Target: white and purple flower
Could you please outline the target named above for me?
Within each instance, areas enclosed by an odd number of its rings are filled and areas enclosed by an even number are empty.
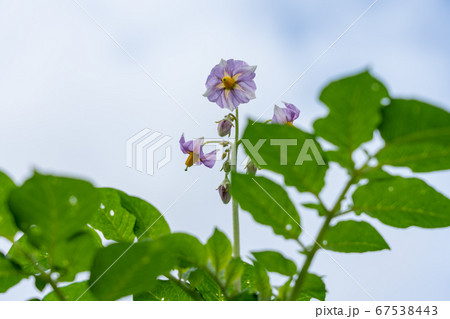
[[[203,138],[193,140],[185,141],[184,135],[183,133],[179,141],[181,150],[185,154],[189,155],[185,163],[186,165],[186,169],[194,165],[200,165],[202,164],[209,168],[213,167],[215,163],[217,150],[211,152],[204,155],[203,148]]]
[[[278,107],[280,106],[275,105],[274,109],[274,113],[273,117],[271,121],[272,123],[281,124],[287,124],[293,126],[293,122],[298,118],[300,114],[300,110],[292,104],[284,102],[282,103],[284,103],[286,107],[284,108]]]
[[[248,103],[250,100],[255,98],[256,85],[254,81],[256,66],[249,66],[245,61],[230,59],[226,61],[222,59],[212,70],[206,81],[207,90],[204,95],[209,101],[214,102],[222,108],[226,108],[232,111],[239,105],[243,103]]]

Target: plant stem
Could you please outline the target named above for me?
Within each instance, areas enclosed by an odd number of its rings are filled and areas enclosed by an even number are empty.
[[[232,204],[233,226],[233,253],[234,257],[240,257],[240,241],[239,218],[239,207],[238,203],[235,198],[232,198]],[[232,159],[231,171],[236,173],[237,169],[237,156],[238,152],[239,130],[239,123],[238,108],[236,108],[235,119],[235,140],[232,146]],[[240,291],[241,285],[240,281],[238,279],[235,283],[235,290]],[[233,182],[231,179],[231,186]]]
[[[328,215],[322,226],[311,250],[308,252],[307,257],[303,266],[296,281],[290,296],[290,300],[296,300],[299,294],[307,276],[309,268],[316,253],[321,246],[320,242],[321,243],[329,227],[330,223],[339,209],[341,201],[344,199],[348,191],[355,181],[357,176],[356,172],[350,179],[347,183],[338,199]]]
[[[166,274],[165,277],[167,277],[170,281],[174,282],[177,286],[187,293],[191,298],[197,301],[203,301],[203,299],[200,293],[192,288],[188,286],[183,282],[172,275],[170,274]]]
[[[35,268],[37,270],[38,270],[42,278],[50,285],[60,301],[66,301],[66,297],[64,295],[58,287],[56,282],[51,278],[51,274],[48,274],[46,269],[42,267],[39,263],[34,257],[34,256],[28,253],[22,246],[18,245],[18,246],[22,252],[31,262]]]

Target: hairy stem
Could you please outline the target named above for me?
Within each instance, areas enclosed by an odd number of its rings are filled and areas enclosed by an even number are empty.
[[[232,204],[233,226],[233,253],[234,257],[240,257],[240,240],[239,217],[239,206],[237,201],[232,197]],[[236,108],[235,119],[235,140],[232,147],[232,160],[231,171],[236,173],[237,169],[238,142],[239,140],[239,125],[238,108]],[[239,292],[241,284],[239,280],[235,282],[235,288]],[[231,179],[231,186],[233,182]]]
[[[193,299],[197,301],[203,301],[203,299],[200,293],[172,275],[170,274],[166,274],[165,277],[166,277],[184,291]]]

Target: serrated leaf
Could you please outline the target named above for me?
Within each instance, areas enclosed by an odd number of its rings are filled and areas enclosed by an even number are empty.
[[[133,296],[133,301],[192,301],[193,299],[183,290],[174,283],[170,281],[166,280],[158,280],[156,284],[152,289],[142,293]]]
[[[228,264],[225,270],[225,275],[226,287],[230,286],[231,285],[243,275],[244,269],[244,262],[238,257],[234,257]]]
[[[426,228],[437,228],[450,226],[450,200],[419,179],[413,178],[405,178],[397,176],[389,179],[383,179],[369,180],[368,184],[358,187],[353,195],[354,211],[359,213],[363,212],[375,218],[388,225],[400,228],[406,228],[412,226],[416,226]]]
[[[16,186],[14,183],[7,175],[0,171],[0,236],[4,237],[13,242],[14,237],[18,230],[16,225],[12,214],[9,209],[7,202],[10,192],[16,188]]]
[[[228,263],[232,257],[232,245],[227,236],[216,228],[213,234],[207,242],[206,246],[213,266],[217,272],[218,272],[225,268]]]
[[[263,266],[259,263],[258,262],[254,262],[254,267],[253,272],[255,288],[259,292],[261,301],[262,300],[270,300],[272,295],[272,286],[271,288],[269,277],[266,271]]]
[[[381,100],[388,97],[388,91],[381,82],[376,79],[367,71],[332,82],[324,88],[320,96],[320,100],[329,107],[329,113],[325,118],[319,119],[313,124],[316,134],[337,146],[342,155],[333,157],[346,168],[351,161],[353,151],[363,143],[371,140],[374,132],[381,120],[380,110],[382,106]]]
[[[153,205],[140,198],[128,195],[126,193],[119,191],[122,206],[129,212],[136,217],[136,222],[134,230],[136,236],[142,240],[148,238],[154,239],[170,233],[170,228],[163,216]]]
[[[83,230],[89,220],[95,213],[100,204],[100,199],[97,191],[90,183],[80,180],[62,177],[46,176],[36,173],[33,177],[28,180],[20,187],[11,192],[9,200],[9,206],[11,211],[15,217],[17,224],[22,231],[27,234],[30,241],[34,245],[48,251],[51,256],[58,243],[65,240],[80,231]]]
[[[167,245],[159,241],[142,241],[131,246],[124,243],[113,244],[98,251],[94,261],[89,282],[93,294],[98,298],[102,300],[115,300],[125,296],[142,293],[156,285],[158,276],[169,272],[176,263],[176,258],[171,254],[167,252]]]
[[[96,298],[89,289],[89,285],[87,281],[77,282],[63,287],[59,287],[59,290],[64,294],[66,301],[96,301],[100,300]],[[43,301],[58,301],[60,300],[55,292],[51,292],[44,297]]]
[[[284,257],[281,253],[274,251],[262,251],[260,252],[252,252],[252,254],[256,259],[267,271],[272,272],[276,272],[283,275],[288,276],[292,276],[296,274],[297,270],[296,264],[291,260]]]
[[[324,283],[320,277],[314,274],[309,273],[306,277],[300,294],[297,300],[300,301],[308,301],[314,298],[324,302],[326,295],[326,288]]]
[[[119,242],[133,242],[135,237],[134,228],[136,221],[136,217],[130,213],[122,206],[120,193],[113,189],[107,188],[98,189],[101,197],[101,203],[96,213],[90,221],[90,225],[94,228],[102,232],[105,238]]]
[[[299,215],[294,205],[290,199],[286,191],[279,185],[265,177],[255,176],[233,173],[232,175],[231,192],[232,196],[238,201],[243,210],[248,211],[257,222],[266,225],[271,226],[275,233],[283,236],[287,239],[294,239],[298,238],[301,232]]]
[[[359,222],[359,221],[348,220],[346,221],[342,221],[329,228],[322,243],[324,249],[340,252],[351,253],[358,253],[370,251],[376,251],[386,249],[390,249],[388,245],[383,238],[377,231],[375,228],[368,223],[363,221]]]
[[[283,175],[285,180],[286,185],[296,187],[299,192],[310,192],[318,194],[324,185],[324,179],[328,167],[324,153],[320,146],[315,140],[313,135],[304,132],[297,128],[288,125],[266,124],[249,121],[242,138],[242,144],[253,162],[257,164],[260,168],[267,169]],[[286,144],[281,147],[280,144]],[[282,150],[286,147],[286,151]]]
[[[412,100],[408,100],[394,99],[383,111],[383,121],[379,128],[381,134],[386,143],[385,147],[376,156],[380,164],[384,164],[396,166],[405,166],[410,168],[416,172],[428,172],[438,170],[450,169],[450,113],[442,109],[423,102]]]
[[[22,279],[28,277],[20,272],[20,268],[16,265],[10,260],[2,254],[0,252],[0,293],[4,293],[10,288],[14,286],[22,280]]]

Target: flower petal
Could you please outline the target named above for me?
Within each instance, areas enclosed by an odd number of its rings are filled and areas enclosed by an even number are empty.
[[[212,168],[214,165],[216,160],[216,156],[217,150],[215,150],[211,152],[206,154],[200,158],[200,160],[203,164],[209,168]]]

